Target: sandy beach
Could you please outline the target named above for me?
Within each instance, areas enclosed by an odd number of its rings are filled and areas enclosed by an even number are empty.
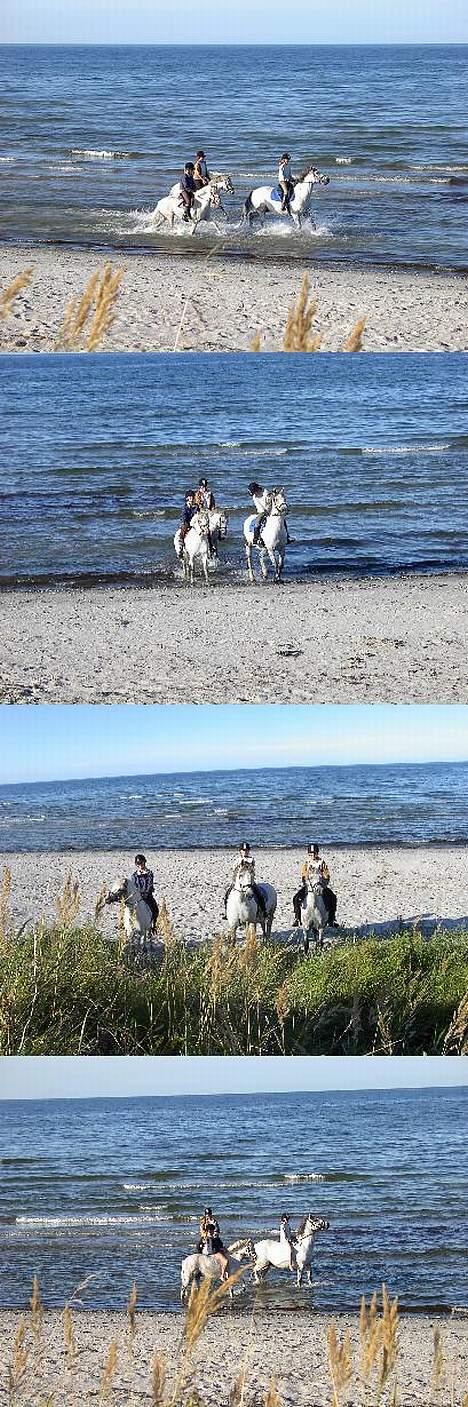
[[[251,257],[225,258],[221,248],[207,259],[207,252],[215,243],[205,237],[204,252],[185,254],[111,252],[113,267],[123,266],[125,273],[114,322],[102,349],[118,351],[247,351],[258,333],[263,350],[280,351],[289,306],[297,299],[303,273],[302,263],[288,264],[283,260],[263,264]],[[358,318],[367,317],[364,351],[462,351],[468,349],[467,282],[463,276],[393,270],[388,268],[326,267],[307,265],[313,293],[318,299],[317,328],[322,334],[322,350],[338,352]],[[82,293],[92,273],[110,257],[100,249],[83,250],[61,245],[28,248],[0,247],[0,289],[4,289],[25,268],[33,266],[32,281],[1,326],[0,349],[5,352],[53,351],[67,302]]]
[[[468,604],[465,574],[356,580],[316,580],[309,583],[287,582],[281,587],[234,583],[205,587],[172,586],[40,589],[3,593],[1,600],[0,701],[8,703],[90,703],[359,702],[467,702],[468,670],[466,651]],[[138,619],[138,650],[131,626]]]
[[[331,1316],[297,1311],[295,1315],[278,1311],[259,1312],[253,1317],[222,1310],[209,1324],[195,1349],[190,1386],[214,1407],[229,1403],[231,1391],[244,1365],[246,1370],[245,1405],[262,1402],[272,1379],[276,1380],[280,1397],[287,1407],[302,1403],[312,1407],[329,1407],[331,1391],[327,1349],[327,1329]],[[59,1312],[47,1311],[43,1323],[44,1354],[40,1366],[29,1325],[26,1332],[26,1345],[31,1356],[14,1401],[28,1404],[53,1400],[55,1407],[78,1399],[80,1403],[97,1401],[110,1343],[117,1344],[117,1362],[106,1399],[118,1407],[155,1401],[150,1388],[155,1354],[163,1355],[167,1368],[167,1386],[173,1385],[182,1329],[181,1314],[138,1312],[133,1362],[129,1354],[127,1319],[117,1312],[79,1311],[72,1316],[76,1347],[75,1368],[67,1368],[63,1344],[63,1322]],[[399,1323],[398,1400],[405,1407],[426,1407],[429,1401],[451,1402],[456,1407],[462,1402],[467,1380],[468,1325],[463,1317],[402,1316]],[[0,1378],[6,1396],[7,1366],[13,1355],[13,1342],[20,1318],[19,1312],[1,1310],[0,1315]],[[440,1330],[445,1360],[444,1382],[436,1397],[431,1394],[434,1330]],[[335,1320],[340,1338],[349,1327],[354,1361],[359,1361],[358,1317],[340,1313]],[[346,1403],[353,1407],[362,1402],[362,1388],[356,1375],[346,1393]],[[394,1378],[381,1401],[389,1402]]]
[[[457,846],[400,849],[383,847],[324,849],[338,900],[337,917],[345,932],[377,932],[385,936],[399,929],[401,918],[407,924],[420,920],[425,931],[433,932],[439,921],[450,928],[468,924],[468,850]],[[41,918],[54,919],[57,897],[70,870],[81,886],[80,922],[93,919],[96,900],[104,884],[112,888],[134,869],[134,853],[102,851],[0,855],[0,867],[6,865],[12,870],[12,915],[17,924]],[[235,852],[220,850],[163,851],[152,855],[147,848],[147,855],[155,876],[155,890],[159,903],[164,898],[177,934],[191,942],[199,942],[223,931],[223,896],[235,862]],[[290,937],[292,922],[292,895],[299,885],[304,854],[301,850],[267,850],[257,851],[257,877],[274,884],[278,892],[278,904],[272,937],[283,941]],[[118,936],[118,905],[105,909],[98,923],[109,938]]]

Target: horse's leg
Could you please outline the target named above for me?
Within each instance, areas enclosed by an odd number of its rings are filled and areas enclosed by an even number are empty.
[[[202,559],[204,577],[206,585],[210,584],[209,583],[208,566],[207,552],[206,551]]]
[[[253,560],[252,547],[250,543],[246,543],[246,553],[248,572],[251,583],[255,583],[255,577],[253,569]]]
[[[303,937],[304,955],[307,957],[309,954],[309,948],[310,948],[308,931],[303,928]]]
[[[268,573],[266,563],[266,549],[260,549],[260,561],[261,573],[263,581],[266,581],[268,578]],[[275,564],[273,560],[273,566],[275,570]],[[268,557],[270,554],[268,551]]]

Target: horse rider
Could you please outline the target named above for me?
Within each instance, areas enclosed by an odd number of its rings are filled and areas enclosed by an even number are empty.
[[[248,486],[248,492],[252,498],[256,511],[256,518],[253,533],[253,541],[254,545],[258,545],[262,531],[272,507],[272,493],[253,480]]]
[[[210,176],[207,166],[206,156],[204,150],[199,150],[196,154],[194,166],[194,177],[195,189],[198,190],[208,185],[210,180]]]
[[[192,211],[196,189],[194,176],[195,168],[193,161],[185,164],[182,177],[179,184],[180,202],[183,206],[183,217],[184,221],[189,222],[192,216]]]
[[[294,1242],[294,1234],[291,1227],[289,1216],[284,1213],[281,1217],[279,1230],[280,1240],[284,1240],[288,1243],[290,1258],[290,1268],[293,1272],[297,1270],[297,1265],[296,1252]]]
[[[337,927],[336,918],[337,898],[330,886],[330,873],[326,862],[320,855],[318,843],[309,844],[305,861],[302,867],[301,878],[301,886],[293,897],[294,923],[295,928],[301,926],[301,907],[306,899],[308,886],[320,885],[323,898],[327,913],[328,924],[333,927]]]
[[[253,480],[248,486],[248,491],[252,498],[257,512],[253,535],[253,544],[258,545],[262,531],[272,507],[273,495],[277,490],[270,491],[261,486]],[[288,546],[292,540],[290,536],[287,522],[284,518],[284,524]]]
[[[180,559],[183,557],[184,545],[184,541],[189,531],[193,518],[198,511],[197,498],[195,490],[190,490],[185,493],[184,500],[184,506],[180,528],[180,544],[178,554]]]
[[[132,877],[135,886],[140,890],[141,896],[151,910],[153,922],[151,926],[155,932],[159,913],[159,908],[154,895],[154,876],[152,871],[147,865],[146,857],[142,853],[138,853],[135,857],[135,871]]]
[[[201,478],[196,492],[195,499],[198,510],[208,513],[214,510],[215,506],[215,499],[206,478]],[[213,541],[210,529],[208,527],[208,546],[209,556],[214,560],[217,556],[216,546]]]
[[[209,1255],[217,1255],[221,1263],[221,1279],[225,1282],[229,1277],[229,1258],[224,1247],[220,1231],[219,1223],[215,1217],[211,1208],[205,1208],[200,1224],[199,1253]]]
[[[292,176],[291,159],[289,153],[283,153],[279,161],[278,172],[278,185],[282,195],[282,203],[281,210],[291,216],[290,202],[294,192],[294,184]]]
[[[232,879],[224,897],[224,917],[226,920],[227,914],[227,901],[230,893],[235,886],[240,871],[246,868],[250,871],[250,875],[252,892],[263,917],[266,917],[266,905],[264,897],[255,881],[255,860],[251,853],[250,845],[245,841],[239,846],[238,858],[233,873]]]

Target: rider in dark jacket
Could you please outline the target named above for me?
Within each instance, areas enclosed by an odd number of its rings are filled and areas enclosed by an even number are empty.
[[[183,219],[188,222],[190,220],[196,188],[194,176],[195,167],[193,162],[185,163],[183,174],[180,183],[180,198],[184,208]]]

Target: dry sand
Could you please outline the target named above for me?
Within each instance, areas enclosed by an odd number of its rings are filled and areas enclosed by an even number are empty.
[[[448,928],[468,924],[468,847],[400,848],[383,847],[324,849],[339,902],[337,917],[345,931],[357,931],[361,936],[373,931],[385,935],[400,928],[400,918],[406,923],[423,920],[423,931],[433,931],[439,920]],[[0,867],[7,864],[12,870],[12,913],[16,922],[55,916],[55,901],[69,870],[80,881],[81,892],[80,922],[93,918],[96,899],[104,884],[112,888],[134,870],[134,852],[70,852],[11,855],[0,855]],[[146,846],[147,856],[155,875],[155,889],[159,902],[165,898],[176,932],[190,942],[200,941],[222,931],[223,895],[234,866],[235,852],[222,850],[164,851],[154,855]],[[303,851],[266,849],[257,852],[257,878],[273,883],[278,891],[278,905],[272,936],[283,941],[290,937],[292,922],[292,895],[299,885]],[[98,923],[107,936],[118,937],[118,905],[105,909]]]
[[[113,252],[112,265],[123,265],[126,271],[115,322],[103,346],[106,351],[173,351],[184,309],[184,321],[176,349],[194,351],[248,351],[254,335],[260,332],[265,350],[280,350],[288,306],[297,298],[303,271],[301,264],[289,265],[283,260],[268,264],[249,258],[227,259],[221,252],[208,259],[203,255]],[[358,317],[367,316],[364,348],[369,351],[460,351],[468,349],[468,302],[466,277],[426,272],[404,272],[380,268],[328,268],[307,266],[318,301],[317,327],[323,334],[323,351],[338,351]],[[0,247],[0,289],[4,288],[26,267],[33,264],[33,282],[15,304],[13,313],[0,327],[0,346],[3,351],[50,351],[54,346],[68,300],[82,292],[92,273],[109,257],[99,250],[77,250],[66,246],[27,248]]]
[[[262,1401],[273,1377],[286,1407],[329,1407],[332,1394],[328,1366],[326,1333],[330,1317],[322,1313],[258,1312],[252,1326],[250,1316],[224,1311],[211,1320],[194,1353],[192,1388],[203,1394],[203,1400],[215,1407],[227,1407],[230,1392],[243,1365],[247,1365],[245,1404]],[[53,1401],[55,1407],[107,1400],[119,1407],[152,1403],[151,1368],[155,1353],[162,1353],[167,1363],[169,1385],[173,1382],[182,1329],[181,1314],[138,1313],[133,1370],[128,1350],[127,1328],[124,1315],[107,1311],[82,1311],[74,1314],[74,1330],[77,1348],[75,1373],[68,1371],[64,1361],[62,1320],[58,1312],[48,1311],[44,1319],[45,1353],[42,1367],[28,1367],[22,1385],[14,1396],[15,1403],[32,1405]],[[399,1331],[398,1378],[398,1401],[402,1407],[425,1407],[431,1402],[461,1407],[467,1383],[467,1322],[461,1317],[419,1316],[401,1316]],[[7,1401],[7,1369],[20,1316],[16,1311],[0,1311],[0,1390]],[[446,1365],[444,1382],[435,1395],[431,1388],[434,1329],[440,1329]],[[117,1366],[110,1395],[101,1397],[100,1388],[110,1342],[117,1343]],[[336,1316],[340,1337],[348,1326],[351,1332],[354,1360],[358,1360],[358,1317],[344,1314]],[[352,1407],[362,1403],[362,1390],[355,1379],[344,1400]],[[36,1364],[37,1358],[28,1326],[26,1343]],[[394,1380],[382,1397],[382,1407],[390,1400]]]
[[[468,603],[466,574],[440,576],[353,580],[257,585],[176,586],[36,589],[1,595],[0,701],[11,703],[71,702],[104,703],[235,703],[468,702]],[[131,623],[138,619],[138,649]]]

